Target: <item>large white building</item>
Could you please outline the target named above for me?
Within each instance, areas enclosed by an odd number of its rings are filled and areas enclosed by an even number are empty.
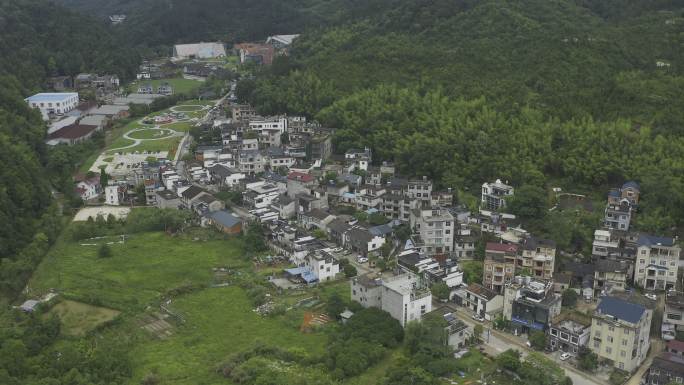
[[[76,108],[79,102],[79,97],[78,93],[39,93],[25,99],[29,106],[36,109],[39,109],[42,115],[44,120],[49,120],[49,115],[53,114],[56,115],[62,115]]]
[[[317,250],[308,254],[306,259],[305,264],[318,280],[320,282],[324,282],[334,280],[336,275],[340,272],[339,262],[328,252],[321,250]]]
[[[353,278],[351,282],[352,299],[365,307],[377,307],[387,312],[401,323],[404,328],[408,322],[421,320],[422,316],[431,311],[432,296],[429,288],[423,284],[422,279],[411,273],[389,278],[374,279],[364,276]]]
[[[601,299],[592,318],[591,335],[589,346],[598,356],[600,360],[612,363],[614,367],[631,373],[637,369],[646,359],[650,345],[650,340],[649,336],[653,310],[639,303],[633,298],[626,300],[621,298],[606,296]]]
[[[676,286],[681,248],[676,244],[676,240],[672,238],[650,236],[652,235],[641,234],[637,241],[637,248],[636,265],[634,275],[634,283],[647,290],[668,290]]]
[[[224,45],[218,42],[210,42],[208,43],[184,44],[175,45],[173,49],[173,57],[181,59],[201,59],[225,57],[226,53]]]
[[[436,207],[437,208],[415,209],[411,211],[410,220],[410,225],[414,233],[414,244],[420,248],[421,252],[428,255],[443,254],[448,254],[453,250],[454,239],[455,219],[448,209]]]

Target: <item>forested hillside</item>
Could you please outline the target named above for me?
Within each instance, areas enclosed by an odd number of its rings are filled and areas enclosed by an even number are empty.
[[[61,190],[74,188],[71,184],[61,185],[62,177],[68,178],[73,166],[63,152],[49,151],[44,144],[46,128],[38,112],[28,108],[23,98],[31,93],[41,91],[46,77],[53,75],[72,75],[84,71],[116,73],[126,80],[134,73],[139,59],[134,52],[109,33],[104,24],[40,0],[0,0],[0,149],[0,213],[0,294],[11,294],[22,289],[24,280],[58,234],[60,221],[51,196],[51,189]]]
[[[684,166],[684,115],[679,107],[684,104],[681,48],[684,43],[682,1],[637,2],[631,1],[610,2],[569,0],[480,1],[421,0],[405,2],[382,13],[304,35],[296,42],[291,55],[239,86],[239,96],[257,105],[263,113],[297,113],[315,117],[338,129],[336,140],[337,151],[356,146],[371,146],[378,160],[395,160],[404,174],[431,175],[443,185],[475,190],[483,180],[502,177],[515,183],[545,188],[552,184],[602,195],[609,186],[630,178],[641,181],[644,194],[642,226],[653,231],[669,231],[684,218],[683,186],[677,177]]]
[[[124,13],[129,18],[122,24],[115,27],[132,42],[152,48],[171,45],[175,43],[216,40],[224,41],[229,43],[248,40],[263,40],[266,36],[274,34],[293,34],[343,21],[375,14],[390,8],[401,0],[370,0],[360,1],[338,0],[290,0],[286,1],[270,0],[196,0],[192,1],[178,0],[55,0],[60,3],[78,10],[104,17],[113,13]]]

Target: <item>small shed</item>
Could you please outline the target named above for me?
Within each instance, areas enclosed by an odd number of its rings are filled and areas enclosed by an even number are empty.
[[[354,314],[353,312],[348,309],[345,309],[340,315],[341,320],[343,324],[347,323],[347,322]]]
[[[39,301],[35,300],[26,300],[20,307],[21,310],[25,312],[30,313],[34,312],[37,308]]]

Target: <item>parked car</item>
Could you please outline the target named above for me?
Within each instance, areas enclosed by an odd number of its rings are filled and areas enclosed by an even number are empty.
[[[657,297],[656,295],[651,293],[647,293],[646,295],[645,293],[645,297],[654,301],[657,301]]]
[[[364,263],[368,262],[368,258],[367,257],[359,256],[357,258],[357,262],[360,263]]]
[[[573,356],[570,353],[564,352],[560,355],[560,360],[563,361],[567,360]]]
[[[482,316],[478,314],[473,314],[472,318],[477,321],[482,322],[486,321],[484,320],[486,319]]]

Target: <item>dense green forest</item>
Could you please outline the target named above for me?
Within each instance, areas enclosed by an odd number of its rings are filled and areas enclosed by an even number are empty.
[[[135,51],[127,47],[117,36],[110,34],[105,24],[41,0],[24,0],[20,1],[0,0],[0,96],[0,158],[4,167],[0,171],[0,293],[6,297],[19,292],[30,273],[59,232],[61,219],[52,199],[51,190],[71,192],[70,174],[78,158],[89,144],[68,148],[48,149],[44,143],[46,128],[38,113],[28,108],[23,98],[32,93],[41,91],[46,77],[54,75],[73,75],[85,71],[117,74],[124,79],[130,78],[136,69],[139,59]]]
[[[377,161],[394,160],[404,174],[429,175],[442,185],[474,190],[485,180],[502,177],[516,184],[546,188],[552,183],[574,191],[604,194],[608,187],[629,179],[640,180],[644,192],[643,229],[669,233],[674,225],[681,225],[684,212],[679,176],[684,166],[682,91],[683,1],[639,2],[635,1],[605,2],[587,0],[463,1],[410,1],[381,13],[305,34],[297,40],[291,53],[257,75],[256,79],[241,82],[237,95],[255,104],[263,113],[294,113],[312,116],[337,129],[336,150],[359,146],[372,146]]]
[[[360,1],[338,0],[290,0],[286,1],[268,0],[196,0],[192,1],[176,0],[120,0],[116,1],[102,0],[54,0],[59,3],[103,18],[114,13],[122,13],[127,15],[127,20],[114,28],[135,44],[153,48],[170,47],[173,43],[218,40],[230,43],[252,40],[263,40],[268,36],[274,34],[296,34],[312,28],[319,28],[344,21],[378,13],[393,6],[400,0],[372,0]]]

